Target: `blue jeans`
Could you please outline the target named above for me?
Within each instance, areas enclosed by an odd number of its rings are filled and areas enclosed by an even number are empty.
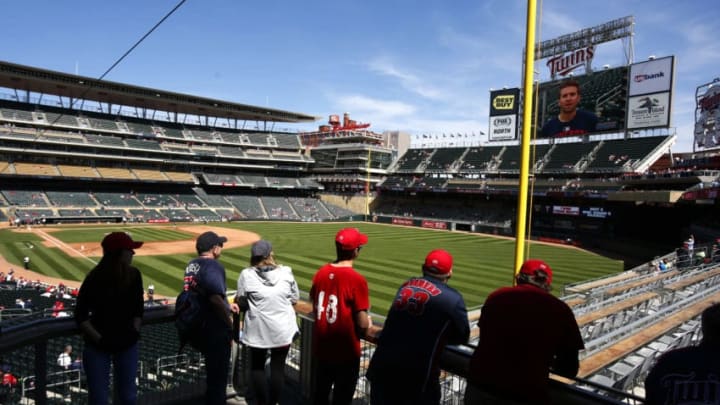
[[[130,347],[120,352],[112,354],[86,344],[83,353],[83,366],[87,377],[89,398],[87,402],[91,405],[104,405],[108,403],[110,380],[110,367],[112,362],[113,368],[114,382],[119,399],[119,404],[134,405],[137,401],[137,390],[136,381],[138,362],[138,344],[136,343]]]

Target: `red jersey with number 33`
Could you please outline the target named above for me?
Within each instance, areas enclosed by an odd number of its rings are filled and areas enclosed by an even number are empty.
[[[314,355],[321,361],[333,363],[342,363],[356,360],[360,358],[360,339],[356,332],[355,319],[356,312],[369,310],[369,296],[367,282],[363,276],[358,273],[351,267],[336,267],[331,264],[327,264],[318,270],[314,277],[310,293],[316,318],[313,329],[313,345]]]

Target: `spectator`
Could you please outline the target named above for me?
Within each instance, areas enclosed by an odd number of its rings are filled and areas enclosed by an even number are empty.
[[[246,317],[243,323],[241,342],[250,348],[251,370],[251,381],[257,404],[278,404],[283,387],[285,362],[292,341],[299,332],[294,307],[299,297],[299,290],[290,267],[276,264],[272,244],[264,239],[252,244],[250,266],[243,270],[238,278],[236,301]],[[268,348],[270,352],[270,386],[269,391],[266,382],[265,365]]]
[[[371,398],[372,405],[389,404],[439,404],[441,395],[439,381],[439,357],[446,344],[459,344],[467,342],[469,335],[469,326],[466,308],[462,296],[447,283],[453,273],[453,257],[445,250],[433,250],[428,254],[422,267],[423,277],[409,279],[401,286],[389,311],[367,373],[372,385]]]
[[[361,249],[368,241],[368,237],[354,228],[340,229],[335,238],[336,260],[321,267],[313,277],[310,295],[316,320],[313,325],[313,354],[318,368],[314,388],[314,403],[320,405],[328,404],[331,391],[334,405],[350,404],[352,400],[359,375],[361,349],[360,338],[364,337],[370,324],[368,310],[370,306],[368,288],[365,278],[353,269],[353,263],[358,257]]]
[[[88,393],[88,402],[92,404],[106,404],[108,400],[110,381],[110,367],[113,366],[114,383],[120,403],[135,404],[137,395],[136,379],[138,363],[138,343],[143,311],[143,285],[141,272],[131,264],[135,249],[140,248],[144,242],[134,242],[126,232],[114,232],[109,234],[102,240],[103,256],[94,269],[87,275],[80,288],[75,309],[75,319],[84,336],[85,342],[83,357],[83,367],[87,371]]]
[[[25,303],[23,299],[21,298],[17,298],[15,301],[15,307],[18,308],[25,308]]]
[[[704,310],[701,316],[702,342],[697,346],[690,346],[669,351],[662,355],[653,367],[645,380],[646,405],[668,404],[706,404],[717,403],[720,399],[720,386],[717,381],[720,374],[720,304],[715,303]]]
[[[232,323],[231,318],[231,312],[238,312],[238,306],[234,304],[228,304],[226,296],[226,275],[224,266],[218,261],[227,238],[209,231],[200,235],[196,241],[197,258],[192,259],[185,268],[184,289],[188,289],[191,285],[202,291],[201,298],[204,304],[205,311],[204,315],[203,332],[200,336],[199,349],[205,357],[206,365],[206,385],[205,404],[226,404],[226,390],[231,350]]]
[[[471,360],[465,399],[465,405],[502,403],[525,404],[550,404],[548,388],[548,371],[567,377],[574,377],[579,369],[578,353],[584,346],[574,315],[569,306],[549,293],[553,276],[551,268],[542,260],[532,259],[525,262],[516,276],[516,286],[501,288],[490,294],[483,305],[479,322],[480,338]]]
[[[72,345],[66,345],[64,349],[60,354],[57,359],[57,365],[61,367],[66,370],[70,368],[73,363],[71,355],[72,355]]]
[[[6,403],[13,395],[15,391],[17,384],[17,379],[9,370],[2,373],[2,381],[0,385],[0,403]]]
[[[75,360],[74,359],[71,365],[70,364],[70,369],[73,370],[81,370],[83,369],[82,364],[82,356],[78,356]]]
[[[685,243],[688,253],[689,257],[693,257],[694,250],[694,246],[695,240],[693,235],[691,234]]]
[[[63,317],[69,315],[64,311],[65,307],[64,302],[61,300],[56,300],[52,308],[52,317]]]
[[[147,297],[150,304],[152,305],[154,302],[154,286],[152,283],[148,285],[147,293]]]

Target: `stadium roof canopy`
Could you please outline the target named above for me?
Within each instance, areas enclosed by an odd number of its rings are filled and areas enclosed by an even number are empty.
[[[266,122],[283,122],[288,123],[313,122],[319,119],[310,115],[231,102],[121,83],[97,79],[0,61],[0,86],[21,91],[50,94],[77,100],[92,100],[97,102],[191,115],[224,118],[234,120],[246,120]]]

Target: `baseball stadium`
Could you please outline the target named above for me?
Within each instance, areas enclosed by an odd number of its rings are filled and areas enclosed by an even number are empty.
[[[296,308],[300,336],[292,343],[285,367],[287,381],[281,403],[312,403],[313,359],[311,348],[313,315],[308,296],[316,270],[335,258],[334,236],[341,228],[357,228],[370,239],[354,266],[368,281],[373,324],[362,344],[362,376],[400,284],[420,274],[424,256],[435,247],[448,250],[454,258],[452,286],[463,295],[472,328],[469,343],[447,347],[441,357],[441,404],[462,404],[470,358],[480,334],[476,324],[489,293],[513,284],[518,256],[544,259],[553,269],[553,294],[571,307],[584,342],[577,378],[550,375],[550,393],[555,404],[644,404],[644,380],[660,355],[669,350],[696,345],[702,340],[700,313],[720,297],[720,156],[712,149],[720,103],[712,83],[698,83],[695,141],[705,150],[689,153],[672,152],[679,135],[670,127],[675,59],[670,55],[613,68],[592,69],[593,48],[610,41],[632,41],[633,17],[626,17],[538,44],[536,60],[552,58],[552,78],[535,86],[536,114],[524,121],[520,87],[490,92],[489,142],[468,146],[461,135],[415,135],[373,131],[368,124],[334,113],[314,131],[278,130],[275,126],[317,122],[313,115],[89,77],[0,60],[0,276],[0,367],[16,381],[0,391],[2,404],[88,404],[87,381],[82,369],[58,369],[55,358],[68,345],[81,354],[84,342],[72,316],[78,287],[104,254],[100,242],[111,232],[122,231],[145,244],[135,252],[133,264],[141,271],[146,297],[137,376],[139,404],[189,404],[203,401],[205,359],[190,347],[178,354],[179,342],[173,320],[175,298],[182,289],[185,265],[196,256],[195,241],[202,232],[212,231],[227,238],[220,261],[226,270],[229,297],[233,297],[240,273],[251,261],[250,245],[261,239],[271,240],[278,262],[291,267],[302,301]],[[583,89],[583,108],[599,116],[595,131],[549,138],[520,136],[526,121],[531,133],[540,133],[539,124],[558,114],[560,84],[574,67],[584,71],[573,76]],[[244,395],[248,383],[243,347],[234,347],[228,403],[254,403]],[[353,403],[369,404],[370,382],[360,377]],[[644,85],[657,76],[668,80],[651,88]]]

